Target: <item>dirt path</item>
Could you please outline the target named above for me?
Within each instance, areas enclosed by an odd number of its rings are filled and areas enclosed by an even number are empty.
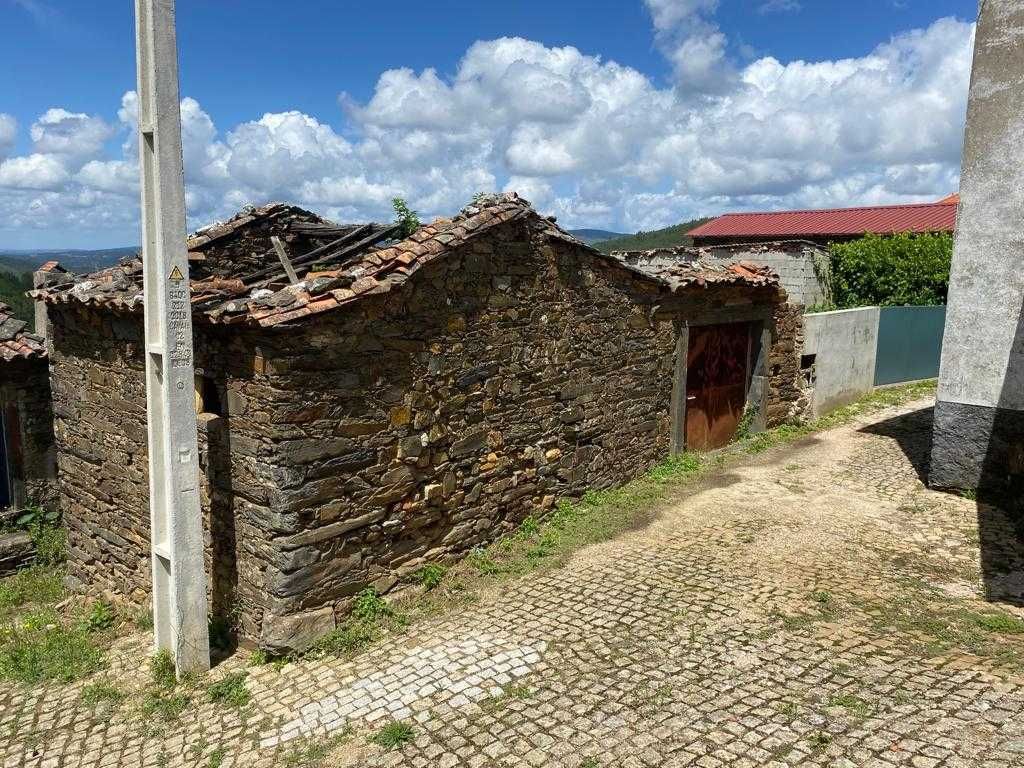
[[[422,625],[348,662],[332,659],[253,669],[248,682],[254,700],[241,713],[201,701],[180,720],[164,725],[121,709],[107,714],[79,703],[81,686],[0,690],[0,734],[8,735],[2,766],[17,766],[336,766],[730,766],[1024,766],[1024,632],[1020,551],[999,512],[958,497],[927,491],[921,482],[930,426],[930,402],[920,401],[810,438],[710,476],[681,502],[644,527],[578,553],[565,567],[510,581],[501,593]],[[142,676],[146,637],[127,639],[109,676],[130,683]],[[413,737],[389,752],[364,738],[392,720],[411,724]]]

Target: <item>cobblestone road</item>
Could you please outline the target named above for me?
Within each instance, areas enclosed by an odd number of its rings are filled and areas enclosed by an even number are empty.
[[[179,722],[162,725],[123,708],[111,713],[79,703],[80,685],[31,689],[0,688],[3,767],[26,766],[313,766],[320,751],[333,750],[321,765],[432,766],[883,766],[1024,766],[1024,635],[1019,635],[1022,564],[1012,531],[997,510],[924,489],[920,479],[928,442],[930,403],[918,402],[727,468],[638,530],[578,553],[566,567],[509,581],[500,593],[426,623],[348,662],[329,659],[251,670],[252,704],[239,713],[200,700]],[[127,686],[144,678],[147,637],[124,639],[107,677]],[[414,726],[414,738],[392,752],[368,745],[364,736],[395,718]],[[245,664],[237,657],[224,670]]]

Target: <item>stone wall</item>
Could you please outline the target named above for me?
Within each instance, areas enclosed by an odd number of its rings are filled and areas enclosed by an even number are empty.
[[[213,602],[238,616],[242,636],[274,649],[299,648],[337,624],[357,592],[369,585],[384,593],[426,562],[452,560],[516,527],[528,515],[543,516],[558,499],[627,482],[669,454],[676,341],[687,322],[762,322],[770,342],[764,352],[765,407],[775,423],[787,416],[798,359],[799,316],[779,308],[776,289],[733,286],[690,289],[683,297],[670,297],[650,281],[568,243],[537,241],[528,221],[507,223],[429,266],[404,286],[294,327],[262,330],[196,327],[197,370],[211,377],[223,409],[199,418],[210,563],[216,562]],[[144,390],[140,318],[62,307],[52,312],[57,436],[71,545],[71,573],[79,583],[139,602],[148,600],[149,579]]]
[[[12,506],[19,509],[30,506],[52,507],[56,505],[56,477],[53,423],[48,367],[45,358],[0,362],[0,402],[8,432],[8,463],[10,471]]]
[[[151,582],[149,551],[148,466],[142,316],[95,311],[72,305],[51,308],[53,387],[55,431],[60,477],[60,504],[69,533],[69,578],[73,586],[147,606]],[[262,604],[263,566],[271,490],[268,466],[245,449],[258,443],[260,428],[240,417],[233,423],[227,417],[204,413],[198,418],[202,476],[201,490],[206,521],[208,573],[212,573],[210,601],[215,615],[258,616]],[[253,356],[247,347],[225,342],[208,328],[196,327],[196,374],[209,373],[221,398],[226,398],[229,378],[252,375]]]
[[[727,287],[694,290],[684,299],[669,298],[651,284],[569,245],[530,245],[528,227],[515,223],[434,265],[404,289],[362,304],[360,312],[331,316],[265,346],[269,382],[248,382],[243,407],[279,424],[279,441],[264,448],[276,467],[278,492],[273,507],[285,528],[274,534],[281,570],[268,572],[269,609],[263,620],[262,642],[270,646],[303,644],[305,635],[325,631],[346,611],[349,598],[369,584],[384,592],[426,562],[451,560],[515,527],[528,515],[542,516],[560,498],[625,483],[668,455],[676,340],[683,322],[694,319],[717,321],[763,318],[771,325],[774,290]],[[298,403],[286,393],[298,390],[305,394]]]

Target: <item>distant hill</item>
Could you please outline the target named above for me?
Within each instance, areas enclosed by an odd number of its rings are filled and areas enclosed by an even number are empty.
[[[32,288],[32,278],[29,272],[14,273],[0,267],[0,302],[10,306],[13,313],[18,318],[31,323],[34,317],[33,301],[24,295]]]
[[[137,246],[93,250],[71,249],[10,250],[0,249],[0,266],[10,271],[33,271],[47,261],[54,260],[58,261],[71,272],[80,273],[90,272],[113,265],[125,257],[136,254],[139,250]]]
[[[646,250],[683,245],[692,245],[692,239],[686,235],[691,230],[710,220],[710,218],[699,218],[666,228],[648,232],[642,231],[638,232],[634,235],[626,235],[591,243],[594,247],[606,253],[613,251],[636,250]]]
[[[597,242],[626,236],[624,234],[600,229],[575,229],[567,231],[578,239],[588,244],[593,244]]]
[[[23,294],[32,288],[32,273],[47,261],[57,260],[69,271],[82,274],[113,265],[126,256],[135,254],[139,249],[133,247],[90,250],[68,249],[19,250],[0,250],[0,301],[9,305],[16,316],[29,322],[33,321],[33,303]]]

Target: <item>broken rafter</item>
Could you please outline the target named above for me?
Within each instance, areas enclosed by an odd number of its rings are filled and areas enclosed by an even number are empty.
[[[334,249],[345,245],[374,227],[374,224],[365,224],[343,236],[292,260],[293,266],[303,265]],[[279,272],[280,266],[271,266],[239,277],[246,284],[274,275]]]
[[[291,284],[299,282],[297,275],[289,257],[286,249],[280,238],[275,235],[270,238],[271,242],[286,273]]]
[[[365,225],[349,224],[351,225],[336,225],[332,224],[309,222],[294,222],[289,225],[290,231],[306,236],[322,238],[327,237],[341,237],[349,234]]]

